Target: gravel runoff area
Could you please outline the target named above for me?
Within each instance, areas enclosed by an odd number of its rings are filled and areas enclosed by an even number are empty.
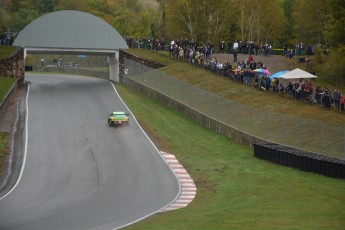
[[[27,88],[25,85],[16,91],[10,102],[4,112],[0,116],[0,132],[5,132],[9,133],[9,141],[8,145],[9,153],[6,157],[3,172],[0,172],[0,198],[7,194],[13,187],[16,183],[18,179],[21,170],[25,144],[24,140],[25,136],[24,129],[25,131],[25,103]]]

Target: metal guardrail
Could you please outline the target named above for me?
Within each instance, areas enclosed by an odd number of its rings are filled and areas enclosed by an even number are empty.
[[[130,79],[182,103],[207,116],[222,123],[246,133],[266,140],[275,143],[299,149],[342,159],[345,159],[345,125],[335,125],[303,118],[298,118],[281,114],[274,114],[235,102],[172,77],[165,73],[151,68],[125,58],[124,61],[124,67],[127,71],[124,77]]]

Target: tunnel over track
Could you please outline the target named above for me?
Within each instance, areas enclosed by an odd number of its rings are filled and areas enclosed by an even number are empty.
[[[24,47],[25,58],[27,54],[56,54],[77,55],[81,54],[90,55],[103,55],[107,57],[109,68],[109,80],[119,81],[119,49],[124,49],[128,48],[127,44],[120,34],[109,24],[102,19],[91,14],[79,11],[71,10],[65,10],[63,11],[58,11],[47,14],[38,18],[33,21],[22,30],[12,45]]]

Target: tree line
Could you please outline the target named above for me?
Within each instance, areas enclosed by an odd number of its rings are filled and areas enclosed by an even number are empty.
[[[6,31],[18,32],[35,19],[50,12],[60,10],[78,10],[90,13],[103,19],[113,26],[121,35],[134,38],[158,38],[166,40],[185,38],[203,43],[212,42],[217,45],[220,40],[231,41],[250,41],[258,44],[269,43],[275,48],[281,48],[286,45],[292,48],[298,43],[309,44],[331,50],[336,58],[345,61],[344,56],[338,56],[345,50],[345,0],[339,0],[149,0],[145,1],[141,0],[0,0],[0,34]],[[324,63],[324,58],[320,57],[320,64]],[[339,66],[338,70],[345,72],[343,67]]]

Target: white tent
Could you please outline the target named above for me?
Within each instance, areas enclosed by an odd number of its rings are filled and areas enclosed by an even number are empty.
[[[312,78],[316,78],[318,77],[305,71],[298,68],[297,68],[284,74],[280,75],[280,78],[285,79],[301,79]]]
[[[298,81],[301,79],[308,79],[312,78],[314,79],[318,77],[316,76],[298,68],[295,69],[284,74],[280,75],[280,83],[282,83],[284,87],[286,87],[289,81]]]

